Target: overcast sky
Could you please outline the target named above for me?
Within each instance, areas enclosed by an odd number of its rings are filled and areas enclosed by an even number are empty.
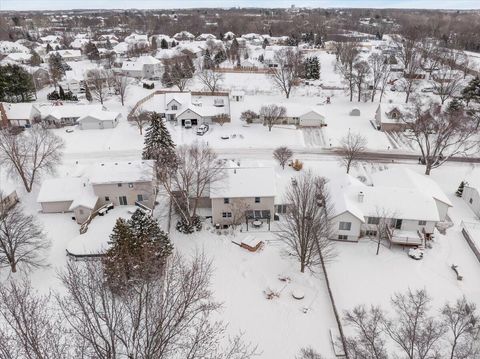
[[[233,7],[237,6],[244,7],[290,7],[291,3],[297,6],[320,7],[346,7],[369,8],[418,8],[433,9],[437,8],[448,9],[480,9],[480,0],[0,0],[0,10],[54,10],[77,9],[124,9],[128,8],[151,9],[189,8],[202,7]]]

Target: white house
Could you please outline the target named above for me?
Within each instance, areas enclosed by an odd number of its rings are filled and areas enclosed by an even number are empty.
[[[462,195],[463,200],[464,200],[476,216],[480,219],[480,184],[476,178],[468,178],[465,184]]]
[[[153,79],[157,79],[161,77],[163,73],[163,67],[162,62],[155,58],[151,56],[142,56],[133,61],[124,61],[122,65],[122,73],[127,76],[131,77],[140,78]]]
[[[374,186],[412,188],[422,192],[432,197],[436,204],[438,211],[440,221],[445,221],[448,216],[448,209],[453,206],[448,197],[436,182],[428,176],[414,172],[410,169],[402,167],[395,167],[390,169],[373,173],[371,177]]]
[[[195,39],[195,36],[191,33],[187,31],[182,31],[178,33],[177,33],[174,35],[173,36],[174,39],[178,41],[185,40],[191,40]]]
[[[125,36],[124,42],[131,45],[142,45],[149,46],[148,35],[144,34],[140,34],[132,33],[132,34],[126,37]]]
[[[78,122],[79,129],[83,130],[96,129],[102,129],[113,128],[117,126],[121,114],[117,112],[107,111],[96,111],[90,113],[87,115],[78,119],[77,124]]]
[[[425,240],[432,237],[436,224],[440,220],[437,206],[435,200],[429,195],[415,188],[397,187],[367,186],[346,173],[339,178],[329,182],[329,188],[333,204],[332,239],[348,241],[357,241],[362,237],[377,237],[378,225],[382,222],[388,222],[388,240],[392,243],[406,245],[419,245],[424,244]]]
[[[41,115],[42,121],[45,121],[48,125],[61,126],[69,125],[73,125],[81,118],[90,114],[105,110],[102,104],[91,104],[87,105],[83,104],[59,104],[57,105],[50,105],[40,106]]]
[[[40,111],[36,105],[32,103],[0,103],[0,117],[2,122],[1,127],[16,126],[27,126],[31,124],[36,120],[40,120],[41,115]]]
[[[53,54],[59,54],[62,58],[63,60],[68,61],[78,61],[82,59],[82,55],[80,50],[70,49],[66,49],[68,50],[59,50],[53,51],[47,54],[47,58]]]
[[[378,130],[385,131],[404,131],[407,127],[408,122],[411,121],[411,115],[410,113],[412,109],[408,104],[388,103],[381,103],[377,108],[375,115],[375,123]]]
[[[28,53],[20,52],[18,53],[9,53],[5,59],[5,60],[23,64],[27,64],[30,62],[32,55]]]

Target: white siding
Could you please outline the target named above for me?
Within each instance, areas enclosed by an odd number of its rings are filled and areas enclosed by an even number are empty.
[[[463,192],[462,197],[469,207],[470,207],[477,217],[480,217],[480,196],[476,188],[465,186]]]
[[[345,212],[337,216],[332,219],[332,239],[339,240],[338,235],[348,235],[348,241],[358,241],[360,234],[362,223],[359,219],[348,212]],[[349,231],[345,230],[340,230],[339,227],[340,222],[351,222],[351,227]]]

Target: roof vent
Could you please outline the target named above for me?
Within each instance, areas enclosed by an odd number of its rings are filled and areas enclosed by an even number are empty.
[[[364,198],[364,194],[361,190],[358,194],[358,202],[363,203]]]
[[[104,166],[104,163],[101,163],[101,166]]]
[[[115,164],[116,165],[118,165],[117,161]]]
[[[236,174],[236,169],[234,169],[234,174]]]

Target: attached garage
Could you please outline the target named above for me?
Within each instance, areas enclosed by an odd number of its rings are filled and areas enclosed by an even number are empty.
[[[181,125],[181,126],[185,126],[185,122],[186,120],[190,120],[193,127],[204,122],[204,120],[203,116],[196,112],[191,109],[186,109],[186,110],[178,115],[177,116],[177,123]]]
[[[311,110],[300,116],[299,115],[299,120],[298,125],[301,127],[320,127],[325,125],[325,117],[316,111],[315,110]]]
[[[83,117],[78,120],[78,125],[81,130],[100,129],[105,129],[117,127],[120,114],[118,113],[106,111],[100,111],[97,113],[91,114]]]

